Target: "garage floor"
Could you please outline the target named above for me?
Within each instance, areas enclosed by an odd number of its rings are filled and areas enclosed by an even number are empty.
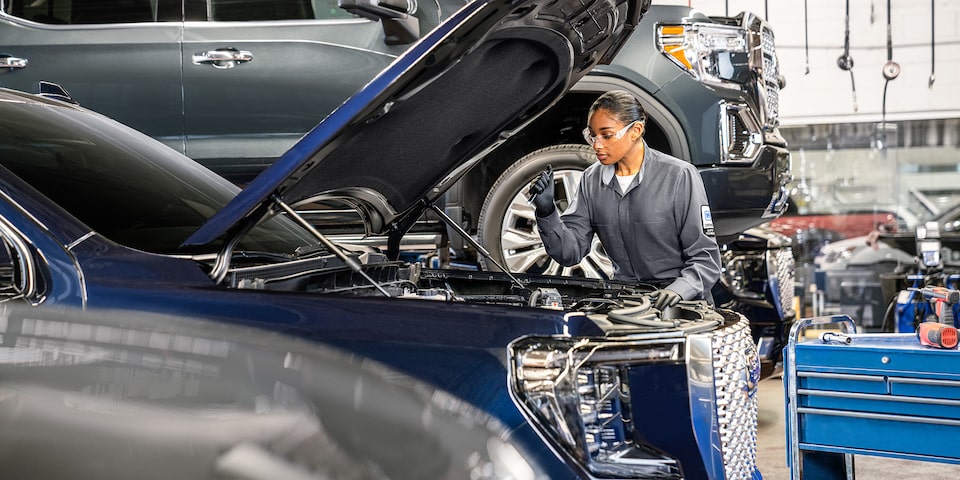
[[[759,386],[759,408],[758,465],[764,480],[789,480],[790,476],[786,463],[786,442],[784,426],[785,415],[783,385],[780,376],[762,381]],[[855,457],[855,472],[858,479],[875,480],[894,479],[953,480],[960,479],[960,465],[892,459],[860,455]],[[957,446],[960,448],[960,438]]]

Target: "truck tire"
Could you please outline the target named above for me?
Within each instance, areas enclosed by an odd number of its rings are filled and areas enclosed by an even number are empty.
[[[565,144],[547,147],[529,153],[513,164],[498,178],[489,191],[483,203],[477,226],[479,239],[497,263],[515,273],[523,273],[574,276],[593,278],[611,278],[612,267],[598,239],[594,238],[590,253],[578,265],[567,267],[562,266],[547,255],[537,232],[533,206],[528,203],[526,195],[528,185],[535,176],[549,165],[553,166],[557,207],[561,213],[566,209],[578,186],[583,171],[596,160],[594,150],[586,145]],[[500,270],[494,263],[482,258],[481,263],[486,269],[495,271]]]

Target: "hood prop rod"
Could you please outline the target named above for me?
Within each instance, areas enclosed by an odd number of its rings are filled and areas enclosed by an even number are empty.
[[[392,297],[386,290],[363,270],[361,264],[354,259],[346,255],[342,249],[320,232],[297,212],[283,201],[278,195],[274,195],[272,199],[274,203],[294,220],[306,229],[312,234],[332,253],[342,261],[354,272],[360,275],[381,292],[386,297]]]
[[[456,222],[451,218],[439,207],[435,203],[430,203],[429,206],[441,219],[446,224],[456,231],[459,235],[474,247],[480,254],[508,276],[516,285],[525,290],[533,291],[525,285],[511,272],[494,259],[490,253],[477,241]]]

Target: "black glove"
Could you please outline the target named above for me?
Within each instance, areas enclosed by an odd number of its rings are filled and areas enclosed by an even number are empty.
[[[537,217],[545,217],[553,213],[555,209],[554,196],[554,182],[552,166],[548,166],[546,170],[542,171],[530,184],[528,195],[529,200],[535,207]]]
[[[669,307],[677,305],[682,299],[680,294],[668,289],[661,289],[650,294],[650,298],[655,299],[654,307],[661,311]]]

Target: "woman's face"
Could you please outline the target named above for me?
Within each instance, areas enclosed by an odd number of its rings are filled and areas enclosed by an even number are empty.
[[[621,123],[608,111],[604,109],[598,109],[590,117],[588,123],[588,133],[591,138],[587,140],[595,150],[598,160],[605,165],[610,165],[620,161],[635,144],[642,134],[643,124],[635,122],[629,125]]]

